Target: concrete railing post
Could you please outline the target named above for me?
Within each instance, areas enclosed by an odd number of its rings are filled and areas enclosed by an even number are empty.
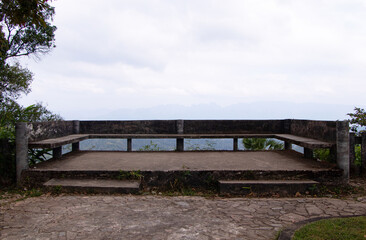
[[[132,140],[133,139],[129,138],[127,140],[127,151],[130,152],[132,151]]]
[[[366,132],[362,132],[361,135],[361,172],[363,176],[366,176]]]
[[[350,165],[350,160],[349,156],[350,152],[349,145],[349,125],[348,121],[337,121],[336,126],[336,160],[338,167],[342,169],[343,171],[343,177],[345,181],[349,181]]]
[[[291,134],[291,119],[287,119],[283,120],[283,128],[284,134]],[[284,149],[287,150],[291,150],[292,148],[292,144],[290,142],[286,142],[285,140],[284,145]]]
[[[80,121],[76,120],[74,120],[73,123],[73,134],[79,134],[80,132]],[[75,142],[77,143],[72,143],[72,151],[78,151],[80,150],[80,146],[79,142]]]
[[[287,150],[292,150],[292,144],[289,142],[285,141],[284,144],[284,149]]]
[[[27,169],[29,168],[28,159],[28,138],[27,125],[25,122],[21,122],[16,124],[16,175],[17,185],[20,185],[21,181],[21,177],[22,171]]]
[[[183,134],[184,132],[184,120],[177,120],[176,123],[177,133],[179,134]],[[176,150],[179,151],[184,151],[184,138],[177,138],[176,141]]]
[[[304,157],[308,159],[313,159],[314,157],[314,153],[312,149],[306,148],[304,146]]]
[[[233,151],[238,151],[238,138],[233,138]]]

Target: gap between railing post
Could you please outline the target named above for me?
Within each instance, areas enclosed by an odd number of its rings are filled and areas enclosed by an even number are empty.
[[[350,174],[353,175],[359,175],[360,171],[359,171],[360,169],[355,163],[356,158],[355,154],[356,138],[355,140],[356,136],[355,133],[350,133],[349,136],[349,152],[350,170]]]

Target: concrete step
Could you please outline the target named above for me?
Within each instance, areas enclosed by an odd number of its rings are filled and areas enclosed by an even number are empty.
[[[219,180],[219,189],[220,195],[247,195],[253,193],[260,195],[272,195],[277,194],[283,196],[293,195],[298,192],[302,194],[306,193],[307,191],[311,194],[317,190],[317,186],[319,182],[311,180]]]
[[[112,180],[90,179],[57,179],[53,178],[43,184],[47,188],[52,191],[69,192],[77,192],[100,193],[122,193],[126,194],[133,193],[138,193],[140,189],[140,181],[134,180]]]

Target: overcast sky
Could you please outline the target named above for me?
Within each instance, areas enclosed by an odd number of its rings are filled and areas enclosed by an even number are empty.
[[[332,118],[342,118],[342,114],[335,111],[347,109],[349,113],[355,105],[364,107],[366,102],[366,1],[348,0],[276,0],[220,0],[104,0],[58,0],[51,3],[57,9],[54,22],[58,29],[56,33],[56,48],[38,61],[26,58],[23,62],[35,74],[31,93],[21,99],[21,103],[28,105],[38,101],[46,102],[50,109],[62,115],[67,119],[73,119],[109,117],[108,112],[121,112],[116,118],[124,119],[123,109],[159,109],[163,105],[168,105],[167,111],[184,106],[185,112],[172,114],[164,113],[165,118],[210,118],[247,118],[245,114],[230,115],[225,109],[235,106],[266,103],[275,118],[275,104],[309,106],[303,112],[311,112],[311,105],[319,112],[319,106],[331,105],[333,110],[327,110]],[[216,115],[205,116],[206,105],[217,107]],[[201,106],[200,114],[190,116],[189,108]],[[278,116],[291,118],[300,116],[290,112]],[[254,118],[267,117],[258,113]],[[317,119],[317,114],[308,117]],[[136,119],[141,117],[136,113]]]

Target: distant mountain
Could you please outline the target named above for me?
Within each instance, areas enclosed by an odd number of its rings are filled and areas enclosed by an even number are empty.
[[[186,151],[195,150],[233,150],[233,143],[232,139],[185,139],[184,145]],[[99,151],[97,150],[112,151],[127,151],[127,143],[126,139],[90,139],[80,142],[80,150],[92,150]],[[133,139],[132,146],[132,151],[174,151],[176,147],[176,143],[175,139]],[[238,150],[245,150],[242,139],[238,139]],[[303,148],[295,145],[294,144],[293,149],[300,152],[303,152]],[[71,150],[71,147],[65,149]],[[275,141],[282,142],[277,140]]]
[[[80,111],[73,113],[61,113],[66,119],[110,120],[130,120],[153,119],[281,119],[292,118],[303,119],[326,120],[339,120],[348,119],[346,114],[353,111],[354,106],[350,105],[325,104],[313,103],[300,103],[278,102],[253,102],[251,103],[241,103],[222,107],[216,104],[201,104],[189,106],[179,105],[163,105],[147,108],[133,108],[135,109],[126,108],[109,111],[105,109],[96,109],[92,111],[83,111],[81,108]]]
[[[185,139],[185,150],[232,150],[233,146],[232,139]],[[127,143],[126,139],[91,139],[80,142],[80,150],[98,150],[121,151],[126,151],[127,147]],[[176,139],[132,139],[132,151],[145,150],[153,150],[174,151],[176,147]],[[239,144],[241,149],[243,149],[242,144]]]

